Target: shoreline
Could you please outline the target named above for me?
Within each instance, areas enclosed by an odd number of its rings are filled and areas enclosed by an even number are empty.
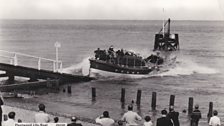
[[[36,110],[26,108],[22,107],[18,107],[9,105],[3,105],[2,107],[3,113],[2,115],[6,114],[7,115],[10,111],[14,111],[16,113],[16,117],[15,120],[21,119],[23,123],[24,122],[33,122],[34,116],[38,111]],[[70,116],[65,115],[57,113],[47,112],[50,116],[52,124],[54,122],[53,118],[56,117],[60,118],[59,119],[59,123],[68,123],[72,122],[70,120]],[[78,117],[78,121],[76,121],[86,126],[98,126],[95,122],[94,120],[89,119],[77,116],[75,117]]]

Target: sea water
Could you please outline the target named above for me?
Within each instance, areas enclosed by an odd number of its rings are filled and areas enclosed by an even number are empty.
[[[181,124],[188,125],[189,121],[186,114],[181,112],[188,109],[188,97],[194,97],[194,104],[199,104],[203,117],[200,126],[207,125],[207,117],[209,102],[213,102],[214,108],[218,111],[222,121],[224,124],[224,69],[223,65],[224,61],[224,21],[171,21],[171,32],[179,34],[180,47],[180,51],[176,52],[177,58],[175,65],[165,72],[140,78],[107,77],[107,76],[99,78],[93,81],[81,83],[71,83],[72,87],[72,94],[63,93],[63,92],[38,95],[37,98],[19,99],[8,99],[6,104],[32,109],[37,109],[38,103],[43,103],[47,106],[46,111],[54,113],[59,113],[62,115],[74,115],[91,119],[94,119],[101,114],[104,110],[108,110],[112,118],[116,119],[120,119],[126,108],[122,108],[120,102],[121,88],[126,88],[126,96],[125,105],[130,104],[132,100],[136,100],[137,89],[142,90],[141,105],[138,109],[134,102],[134,110],[138,112],[143,118],[146,114],[152,116],[151,107],[151,98],[152,92],[157,92],[157,113],[152,117],[156,118],[160,116],[160,109],[168,108],[170,95],[175,95],[175,110],[180,112]],[[62,43],[59,49],[59,59],[63,61],[63,72],[74,74],[82,74],[89,66],[88,59],[94,56],[94,50],[98,48],[107,49],[112,45],[117,49],[124,49],[131,50],[140,54],[145,57],[152,53],[154,41],[154,36],[161,28],[162,21],[150,21],[146,20],[142,21],[91,20],[1,20],[0,24],[0,50],[4,50],[23,53],[51,59],[55,59],[55,50],[54,43],[58,42]],[[30,59],[22,56],[18,58],[18,64],[37,68],[37,59]],[[91,101],[91,87],[96,87],[96,101]],[[52,63],[42,63],[42,69],[52,69]],[[8,59],[0,58],[0,62],[9,62]],[[63,85],[60,89],[66,89],[67,85]]]

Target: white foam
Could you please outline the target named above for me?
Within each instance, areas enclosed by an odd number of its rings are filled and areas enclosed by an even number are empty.
[[[80,63],[72,65],[72,66],[65,68],[62,70],[62,73],[77,74],[77,73],[79,74],[83,73],[81,74],[86,75],[90,74],[88,73],[90,65],[89,60],[90,57],[86,57],[88,58],[83,59]]]
[[[179,58],[175,66],[176,67],[174,67],[170,69],[166,72],[160,74],[160,76],[171,76],[186,75],[190,75],[195,73],[204,74],[214,74],[218,73],[218,70],[217,70],[213,68],[208,67],[204,65],[196,63],[192,58],[186,57],[181,57],[183,58]]]

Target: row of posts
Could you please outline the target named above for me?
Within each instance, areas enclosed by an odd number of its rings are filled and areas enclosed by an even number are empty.
[[[156,110],[157,94],[156,92],[152,92],[152,99],[151,106],[152,110]],[[188,115],[191,115],[193,111],[193,104],[194,102],[193,97],[189,97],[188,108]],[[137,96],[136,103],[139,107],[141,103],[141,97],[142,91],[140,90],[137,91]],[[207,116],[209,121],[210,117],[212,117],[213,107],[213,102],[210,102],[209,105],[209,110]],[[121,90],[121,96],[120,100],[123,105],[125,102],[125,90],[123,87]],[[174,106],[175,100],[175,95],[170,95],[169,107],[170,106]],[[92,87],[91,92],[92,90],[92,100],[95,101],[96,99],[96,88]],[[70,84],[67,88],[67,91],[70,95],[72,92]]]

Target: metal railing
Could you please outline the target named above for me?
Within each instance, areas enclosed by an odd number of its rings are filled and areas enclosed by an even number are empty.
[[[4,58],[9,59],[9,63],[12,65],[17,66],[18,64],[18,56],[23,56],[25,57],[37,59],[37,67],[35,67],[39,70],[41,70],[41,63],[44,61],[52,62],[53,68],[53,72],[60,72],[61,74],[62,70],[62,61],[59,60],[59,61],[51,59],[40,57],[27,54],[17,52],[13,52],[2,50],[0,50],[0,52],[6,53],[11,56],[4,55],[0,55],[0,57]],[[24,65],[19,65],[22,66]]]

